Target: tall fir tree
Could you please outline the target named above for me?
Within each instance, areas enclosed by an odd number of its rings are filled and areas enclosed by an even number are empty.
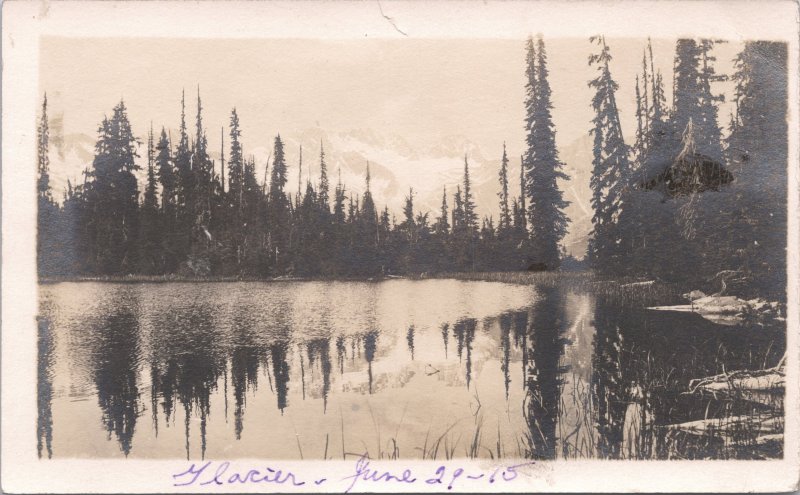
[[[592,221],[593,226],[589,247],[589,259],[593,267],[600,271],[614,271],[620,264],[622,254],[619,249],[622,240],[618,224],[620,214],[625,206],[630,170],[628,159],[628,149],[624,142],[615,95],[618,87],[611,74],[609,64],[612,58],[608,47],[602,35],[589,40],[599,46],[599,53],[589,56],[589,66],[595,66],[598,74],[588,85],[596,91],[592,101],[592,107],[595,113],[592,123],[593,127],[590,131],[594,138],[593,151],[593,166],[590,184],[592,189],[591,203],[594,210]]]
[[[440,210],[440,215],[437,219],[435,226],[435,233],[441,237],[442,239],[446,239],[449,232],[450,227],[448,217],[448,208],[446,187],[443,186],[441,207]]]
[[[183,242],[178,232],[178,212],[178,196],[179,178],[172,159],[169,139],[166,131],[163,126],[155,150],[155,165],[157,177],[161,187],[161,202],[160,207],[161,227],[162,271],[166,273],[175,273],[181,260]]]
[[[726,153],[729,166],[734,175],[734,182],[726,193],[730,198],[729,207],[721,210],[727,220],[720,225],[728,235],[725,245],[716,248],[727,253],[727,260],[717,268],[739,270],[751,277],[751,293],[766,294],[777,299],[786,300],[787,273],[786,269],[788,176],[788,126],[787,122],[788,74],[788,46],[783,42],[749,41],[734,61],[735,71],[733,75],[735,110],[730,134],[726,141]]]
[[[508,160],[505,142],[503,145],[503,152],[499,174],[500,190],[498,194],[500,201],[500,215],[498,227],[498,230],[504,234],[512,227],[512,220],[509,206],[508,173]]]
[[[527,193],[524,156],[520,156],[520,172],[519,176],[520,194],[518,204],[518,219],[516,216],[517,225],[527,238],[527,216],[526,199]]]
[[[699,137],[700,141],[696,143],[699,152],[707,155],[719,164],[723,161],[722,142],[722,132],[718,117],[718,105],[725,100],[724,94],[714,94],[711,84],[727,80],[727,76],[723,74],[717,74],[714,65],[716,59],[712,53],[713,47],[721,42],[716,40],[706,39],[701,39],[698,48],[700,55],[699,89],[700,109],[699,114],[700,120],[695,123],[699,129]]]
[[[324,147],[322,141],[320,141],[320,172],[318,192],[317,197],[321,210],[328,213],[330,212],[329,195],[329,181],[327,173],[327,166],[326,164]]]
[[[147,140],[147,168],[146,183],[140,213],[139,255],[140,271],[147,274],[157,274],[162,272],[161,239],[162,228],[159,208],[158,185],[156,168],[154,135],[152,121]]]
[[[290,224],[290,203],[284,189],[288,179],[284,151],[284,145],[279,134],[274,140],[273,162],[268,200],[267,215],[270,243],[269,249],[272,261],[278,271],[285,270],[289,255],[289,241],[288,232]]]
[[[187,130],[185,106],[185,92],[182,90],[181,105],[181,115],[179,127],[179,138],[173,161],[176,170],[177,184],[176,190],[177,194],[177,214],[178,220],[176,224],[177,228],[176,236],[180,239],[180,244],[176,245],[176,257],[182,262],[186,260],[192,243],[192,234],[195,217],[196,180],[192,167],[192,154],[189,143],[189,138]]]
[[[472,192],[471,181],[469,171],[469,164],[466,154],[464,160],[463,191],[463,211],[464,209],[463,227],[469,236],[476,236],[478,229],[478,216],[476,212],[476,207]]]
[[[95,148],[95,155],[90,175],[93,180],[86,185],[89,233],[90,239],[88,265],[93,273],[112,274],[121,274],[132,273],[137,270],[138,204],[138,187],[135,172],[140,169],[134,159],[139,156],[136,151],[137,142],[133,134],[128,118],[126,105],[121,101],[113,110],[112,119],[104,119],[99,129],[99,136]]]
[[[701,92],[700,81],[700,50],[695,40],[691,39],[679,39],[676,44],[674,67],[673,113],[672,118],[675,146],[677,146],[689,121],[697,122],[701,121],[700,110],[700,96]]]
[[[338,179],[334,194],[334,203],[333,212],[334,222],[338,225],[344,224],[346,218],[345,211],[345,207],[346,193],[345,188],[341,181],[341,172],[339,169]]]
[[[451,215],[452,217],[451,223],[452,227],[452,231],[454,235],[463,229],[464,219],[464,206],[462,198],[461,186],[457,185],[455,194],[454,195],[454,204]]]
[[[49,135],[49,122],[47,112],[47,96],[45,93],[42,104],[42,111],[39,124],[37,128],[37,166],[38,172],[37,189],[38,197],[42,200],[48,202],[52,202],[52,193],[50,185]]]
[[[377,210],[373,198],[371,188],[371,179],[369,162],[367,161],[365,183],[365,188],[360,206],[356,208],[358,212],[358,218],[356,224],[356,233],[355,237],[357,246],[356,255],[359,262],[356,267],[355,273],[360,275],[367,274],[373,274],[378,268],[377,248],[378,232],[378,219]]]
[[[63,267],[70,262],[65,258],[60,245],[65,243],[59,242],[59,238],[69,234],[59,229],[59,209],[52,196],[52,191],[50,183],[49,132],[49,123],[47,111],[47,94],[43,98],[39,123],[37,127],[37,237],[37,269],[40,277],[63,274],[67,271]]]
[[[545,264],[548,269],[556,269],[560,266],[559,244],[567,232],[568,219],[563,210],[570,204],[563,199],[563,194],[558,185],[558,180],[567,180],[568,176],[562,172],[563,165],[559,159],[555,141],[555,127],[552,120],[551,89],[548,80],[547,59],[544,42],[540,35],[534,52],[532,39],[528,39],[528,75],[526,105],[526,136],[527,149],[525,157],[525,181],[528,204],[527,212],[530,229],[530,258],[532,262]]]
[[[231,112],[229,128],[230,146],[230,154],[228,162],[228,194],[231,206],[235,212],[241,212],[243,203],[244,183],[243,185],[244,167],[244,162],[242,147],[240,142],[241,136],[240,122],[236,108],[234,107]]]

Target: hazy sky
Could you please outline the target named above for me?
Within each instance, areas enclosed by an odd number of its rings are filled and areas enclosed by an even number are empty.
[[[513,157],[522,153],[524,107],[524,40],[349,40],[335,41],[262,39],[258,40],[44,38],[41,44],[40,89],[48,93],[51,117],[63,114],[63,132],[95,135],[100,120],[124,96],[135,133],[144,136],[151,120],[156,127],[177,128],[181,88],[187,91],[187,117],[193,125],[196,89],[200,85],[211,150],[219,149],[220,126],[227,125],[232,106],[238,107],[246,150],[266,149],[277,132],[288,134],[317,127],[329,132],[369,129],[384,135],[400,135],[415,149],[427,149],[446,136],[461,136],[478,144],[486,156],[500,155],[505,140]],[[597,48],[586,39],[546,39],[558,145],[565,146],[588,132],[592,112],[589,104],[593,93],[586,83],[595,73],[587,64],[587,56]],[[633,91],[635,74],[640,71],[645,39],[607,39],[613,54],[612,72],[619,85],[618,102],[626,135],[633,134]],[[674,40],[654,40],[655,66],[664,72],[668,101],[671,93]],[[726,44],[716,48],[718,72],[730,73],[739,44]],[[727,122],[727,104],[721,113],[722,121]],[[728,91],[730,83],[721,83],[717,89]],[[290,160],[296,151],[288,150]]]

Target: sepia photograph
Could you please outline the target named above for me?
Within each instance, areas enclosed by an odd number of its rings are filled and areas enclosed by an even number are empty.
[[[654,3],[453,2],[465,23],[428,24],[448,12],[447,2],[433,2],[415,15],[409,2],[282,2],[18,3],[4,4],[4,58],[17,59],[14,36],[35,25],[25,72],[3,71],[3,100],[26,103],[3,113],[4,140],[25,154],[3,147],[3,458],[18,447],[33,478],[14,473],[10,491],[118,492],[147,491],[464,491],[597,490],[609,474],[649,468],[702,473],[675,483],[688,491],[797,488],[797,228],[797,4],[770,2],[790,30],[769,29],[770,13],[743,33],[741,16],[724,16],[727,27],[685,29],[684,1],[659,5],[675,15],[634,28],[622,21],[585,22],[559,33],[545,19],[657,7]],[[160,466],[150,480],[113,484],[105,476],[148,466]],[[616,490],[672,491],[654,477]],[[283,25],[266,36],[243,16]],[[586,465],[576,481],[555,481],[559,471]],[[109,470],[90,482],[68,478],[72,466],[88,474]],[[694,2],[698,14],[725,9],[717,2]],[[173,22],[188,26],[202,18],[209,28],[165,30]],[[13,28],[8,21],[27,13],[29,19]],[[25,342],[7,340],[25,327]],[[78,35],[81,21],[97,31]],[[737,13],[757,9],[740,1]],[[716,466],[730,474],[714,479]]]

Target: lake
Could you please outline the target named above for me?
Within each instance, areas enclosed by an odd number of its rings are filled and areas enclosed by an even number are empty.
[[[100,283],[76,282],[40,285],[37,445],[41,457],[230,459],[234,458],[335,459],[360,457],[440,459],[464,457],[557,459],[588,458],[769,458],[782,456],[783,393],[686,394],[690,380],[729,371],[773,367],[786,352],[785,328],[716,325],[694,314],[647,311],[576,288],[437,279],[369,282]],[[697,420],[712,425],[699,431],[676,426]],[[722,428],[734,419],[738,427]]]

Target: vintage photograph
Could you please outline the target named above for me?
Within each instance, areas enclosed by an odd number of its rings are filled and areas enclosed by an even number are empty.
[[[39,470],[59,460],[178,461],[167,488],[211,478],[215,463],[242,459],[355,463],[359,490],[375,489],[365,467],[370,461],[503,462],[505,479],[522,466],[593,460],[654,461],[782,460],[787,454],[785,439],[787,378],[790,309],[788,261],[790,134],[793,50],[782,37],[722,38],[714,33],[626,36],[600,29],[584,36],[552,35],[533,24],[518,36],[415,38],[386,3],[380,12],[394,36],[327,37],[39,36],[35,112],[28,131],[35,139],[35,161],[4,164],[30,170],[35,196],[35,378],[26,383],[37,403],[28,416]],[[404,481],[388,471],[382,481]],[[236,482],[256,481],[249,472]]]

